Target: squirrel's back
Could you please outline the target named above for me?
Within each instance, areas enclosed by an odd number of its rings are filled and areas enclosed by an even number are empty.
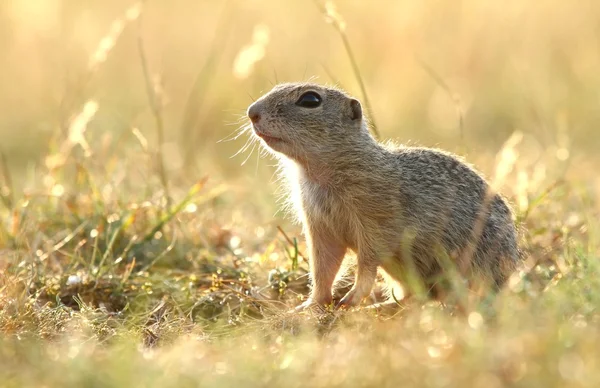
[[[494,192],[484,178],[475,170],[455,155],[435,149],[415,147],[400,147],[390,152],[399,170],[398,191],[402,205],[401,213],[407,225],[415,225],[417,232],[414,245],[417,259],[419,250],[426,250],[435,242],[440,242],[448,253],[458,259],[461,255],[470,256],[463,259],[473,261],[473,268],[491,272],[495,283],[500,286],[519,260],[519,252],[517,244],[517,234],[511,211],[505,199],[499,194]],[[427,260],[421,266],[428,271],[438,267],[427,268]]]

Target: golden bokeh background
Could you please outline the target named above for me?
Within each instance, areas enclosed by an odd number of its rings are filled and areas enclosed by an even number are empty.
[[[277,82],[307,80],[338,84],[364,100],[337,26],[342,26],[360,71],[372,108],[370,115],[384,137],[402,142],[439,146],[463,153],[476,162],[484,155],[494,155],[515,130],[523,133],[521,158],[533,165],[542,153],[555,154],[559,160],[577,157],[578,163],[590,164],[600,141],[600,3],[592,1],[570,2],[556,0],[534,1],[339,1],[332,3],[292,0],[207,1],[179,0],[170,2],[150,1],[7,0],[0,5],[0,107],[0,145],[11,169],[18,173],[43,160],[49,143],[66,136],[71,123],[89,101],[97,108],[85,129],[85,138],[92,149],[108,138],[124,143],[137,143],[131,129],[136,128],[150,145],[157,144],[155,122],[148,100],[147,81],[151,82],[164,122],[164,151],[166,168],[171,175],[184,171],[226,176],[271,172],[268,162],[241,164],[247,155],[230,158],[245,140],[217,143],[237,128],[248,104]],[[138,43],[142,43],[150,80],[145,79]]]

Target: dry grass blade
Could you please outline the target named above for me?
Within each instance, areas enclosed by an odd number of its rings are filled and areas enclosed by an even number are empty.
[[[333,4],[330,0],[325,0],[324,4],[319,0],[315,0],[316,5],[326,19],[326,20],[330,21],[340,36],[349,59],[355,76],[362,94],[366,108],[370,115],[371,129],[376,138],[380,138],[380,136],[376,122],[374,117],[374,113],[372,108],[360,70],[345,30],[345,22],[335,10]]]
[[[8,164],[6,156],[4,152],[0,149],[0,172],[2,175],[4,183],[0,187],[0,197],[8,210],[10,210],[13,208],[14,200],[14,196],[13,185],[11,176],[10,172],[8,168]]]
[[[46,260],[50,255],[60,250],[61,249],[75,238],[79,236],[80,234],[89,223],[85,221],[65,237],[59,242],[53,246],[51,250],[47,252],[40,255],[38,260],[42,261]]]
[[[465,143],[464,114],[460,96],[458,93],[454,92],[438,73],[421,58],[417,57],[417,61],[422,69],[436,82],[436,84],[444,90],[452,101],[455,107],[458,123],[460,134],[461,143],[464,147]]]
[[[195,140],[197,135],[196,129],[198,125],[199,113],[201,110],[203,99],[211,82],[215,80],[212,75],[216,66],[224,52],[224,46],[229,36],[231,31],[228,27],[227,21],[228,9],[228,2],[226,1],[223,6],[219,20],[209,52],[203,65],[195,76],[189,95],[185,103],[183,118],[180,127],[180,138],[183,145],[185,145],[186,161],[190,162],[196,146]],[[191,165],[191,163],[186,163],[186,165]]]
[[[154,226],[150,232],[146,234],[144,238],[140,242],[140,244],[149,241],[154,238],[155,234],[161,230],[165,224],[169,222],[173,217],[183,210],[188,203],[201,191],[208,179],[209,178],[204,178],[198,182],[189,190],[187,194],[177,205],[172,208],[170,208],[168,212],[162,216],[158,223]]]
[[[162,111],[162,105],[150,72],[148,60],[144,46],[144,42],[142,32],[142,22],[143,18],[141,14],[138,18],[137,33],[137,44],[138,52],[144,78],[149,105],[154,118],[157,134],[157,150],[156,148],[158,174],[164,189],[167,207],[171,207],[171,199],[168,179],[165,167],[164,157],[162,149],[164,142],[164,121]]]
[[[278,225],[277,228],[278,230],[283,236],[290,245],[295,248],[295,253],[299,256],[304,260],[307,261],[306,257],[298,250],[297,245],[297,241],[294,237],[293,241],[282,228]]]

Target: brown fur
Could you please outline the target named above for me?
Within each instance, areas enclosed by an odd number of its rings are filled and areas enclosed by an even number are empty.
[[[357,265],[354,285],[342,299],[340,305],[355,306],[370,293],[379,267],[389,277],[404,284],[411,273],[427,284],[434,283],[449,261],[464,275],[500,287],[520,259],[510,208],[500,196],[492,192],[482,176],[453,154],[433,149],[379,144],[370,134],[359,102],[339,89],[306,83],[279,84],[251,105],[248,110],[254,132],[279,159],[283,174],[289,184],[289,201],[295,214],[303,225],[309,251],[312,285],[311,297],[303,306],[332,303],[332,286],[348,248],[357,253]],[[309,90],[321,97],[321,105],[314,107],[298,106],[298,99]]]

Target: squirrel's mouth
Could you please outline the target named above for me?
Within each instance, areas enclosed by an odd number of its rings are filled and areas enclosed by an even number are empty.
[[[268,135],[255,129],[254,133],[263,140],[269,145],[280,142],[284,142],[284,140],[278,137]]]

